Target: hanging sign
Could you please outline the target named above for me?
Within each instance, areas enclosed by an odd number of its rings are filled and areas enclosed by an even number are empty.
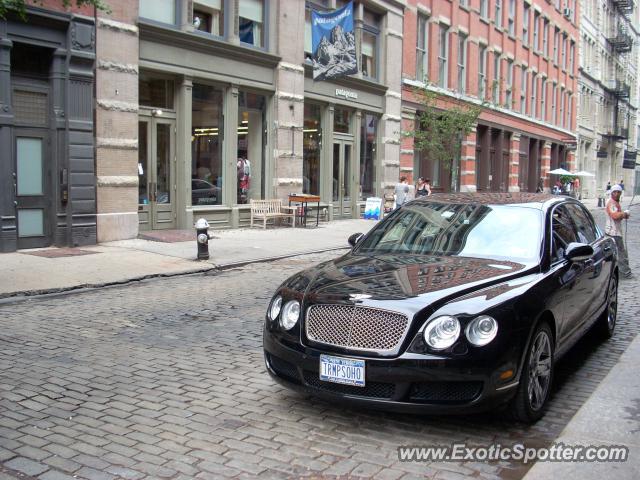
[[[325,80],[334,79],[344,76],[354,74],[358,72],[353,19],[353,2],[349,2],[346,6],[332,12],[324,13],[312,11],[312,46],[313,76],[314,80]]]

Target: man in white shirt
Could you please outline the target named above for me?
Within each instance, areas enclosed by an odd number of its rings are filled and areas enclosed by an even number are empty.
[[[626,278],[631,277],[631,270],[629,266],[628,257],[624,242],[622,231],[622,220],[630,218],[629,211],[623,211],[619,202],[623,190],[620,185],[614,185],[611,189],[611,198],[607,201],[606,208],[606,219],[605,234],[611,237],[615,240],[618,252],[618,263],[621,275]]]

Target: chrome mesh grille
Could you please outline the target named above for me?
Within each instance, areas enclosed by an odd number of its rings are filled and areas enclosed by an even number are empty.
[[[306,322],[306,334],[309,339],[316,342],[341,347],[362,350],[371,350],[387,352],[391,352],[398,349],[408,327],[408,317],[399,313],[367,307],[343,305],[315,305],[308,308]]]

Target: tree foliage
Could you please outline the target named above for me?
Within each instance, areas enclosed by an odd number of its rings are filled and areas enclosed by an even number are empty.
[[[459,99],[447,98],[446,109],[444,103],[440,107],[437,100],[442,97],[435,91],[426,87],[415,87],[414,92],[420,106],[416,116],[416,129],[403,133],[414,138],[414,150],[425,152],[431,161],[438,163],[455,175],[457,163],[461,153],[461,140],[472,131],[482,110],[482,105],[474,105]]]
[[[0,19],[6,19],[8,13],[16,13],[21,19],[26,20],[27,6],[24,0],[0,0]],[[107,4],[102,0],[58,0],[65,8],[70,8],[74,2],[77,7],[88,6],[92,6],[106,13],[110,13],[110,10]],[[37,6],[43,6],[43,1],[36,0],[30,4],[32,5]]]

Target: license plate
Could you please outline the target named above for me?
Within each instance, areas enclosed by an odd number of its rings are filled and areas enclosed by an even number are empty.
[[[326,355],[320,355],[320,380],[342,384],[365,387],[365,361],[361,360],[351,359]]]

